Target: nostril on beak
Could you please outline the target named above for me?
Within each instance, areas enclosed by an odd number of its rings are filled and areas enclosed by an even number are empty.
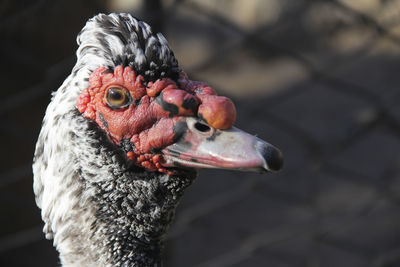
[[[268,144],[259,147],[259,151],[264,159],[267,166],[266,166],[269,171],[278,171],[282,168],[283,164],[283,155],[281,151],[273,146]]]

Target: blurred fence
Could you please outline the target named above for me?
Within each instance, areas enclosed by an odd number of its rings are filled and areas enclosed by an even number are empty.
[[[51,91],[56,90],[69,73],[75,61],[75,37],[87,19],[99,12],[123,11],[131,13],[148,22],[167,37],[181,65],[191,78],[209,82],[220,93],[234,98],[238,112],[237,126],[255,134],[283,149],[286,160],[284,171],[267,176],[219,171],[202,171],[197,181],[187,192],[178,210],[175,223],[168,237],[164,256],[166,266],[368,266],[400,266],[400,218],[399,214],[400,192],[400,89],[400,1],[390,0],[238,1],[162,0],[154,1],[17,1],[5,0],[0,3],[1,63],[2,98],[0,102],[2,158],[0,168],[0,266],[53,266],[57,264],[57,255],[50,242],[43,239],[40,213],[34,202],[30,167],[34,145]]]

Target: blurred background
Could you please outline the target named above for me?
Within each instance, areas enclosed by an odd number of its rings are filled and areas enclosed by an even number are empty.
[[[35,205],[32,189],[31,161],[42,118],[52,91],[56,90],[69,74],[75,62],[76,36],[87,19],[100,12],[124,11],[148,22],[166,36],[180,64],[192,79],[208,81],[220,94],[230,96],[236,104],[238,113],[237,126],[270,142],[282,149],[286,159],[283,171],[277,174],[262,175],[236,172],[204,170],[186,193],[178,209],[175,222],[167,238],[164,259],[166,267],[257,266],[288,267],[372,266],[387,267],[400,267],[400,0],[219,0],[104,0],[100,1],[58,0],[0,0],[1,61],[0,138],[0,266],[58,266],[58,256],[50,241],[44,239],[39,209]]]

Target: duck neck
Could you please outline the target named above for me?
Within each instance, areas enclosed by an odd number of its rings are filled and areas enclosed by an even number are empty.
[[[173,218],[176,206],[183,193],[183,190],[191,183],[192,179],[180,176],[168,176],[155,173],[131,172],[127,174],[94,184],[97,187],[95,196],[93,200],[98,207],[95,213],[97,220],[93,233],[102,243],[103,249],[109,256],[109,261],[114,267],[120,264],[123,266],[160,266],[162,245],[163,238]]]
[[[177,175],[170,175],[154,172],[148,172],[130,163],[123,150],[115,146],[108,137],[94,122],[83,117],[75,110],[64,115],[46,119],[44,124],[61,124],[63,128],[44,127],[39,138],[34,164],[36,201],[42,209],[42,216],[46,224],[44,229],[47,238],[54,238],[54,244],[59,252],[62,266],[159,266],[163,238],[173,218],[176,207],[186,187],[190,185],[196,176],[194,171],[181,172]]]
[[[162,245],[163,238],[174,216],[176,207],[183,194],[185,188],[191,184],[196,176],[194,171],[181,173],[173,176],[155,172],[148,172],[131,164],[127,160],[123,151],[114,147],[101,133],[93,139],[92,145],[93,151],[87,155],[96,155],[95,159],[80,159],[79,162],[91,162],[90,165],[82,166],[81,173],[86,185],[94,190],[91,202],[95,208],[93,213],[95,220],[91,227],[93,235],[92,246],[99,247],[107,257],[103,260],[112,266],[160,266]],[[97,162],[96,167],[93,167],[93,162]]]

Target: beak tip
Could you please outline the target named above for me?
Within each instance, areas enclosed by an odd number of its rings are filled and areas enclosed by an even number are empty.
[[[265,145],[259,148],[260,152],[264,160],[266,166],[264,167],[269,171],[276,172],[282,169],[283,165],[283,155],[281,151],[275,147],[271,145]]]

